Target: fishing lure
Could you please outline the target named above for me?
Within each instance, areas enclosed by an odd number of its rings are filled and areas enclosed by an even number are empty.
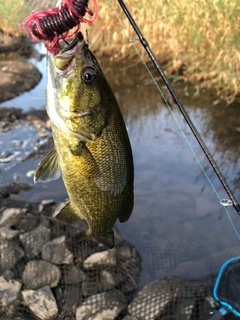
[[[21,23],[19,27],[23,28],[26,23],[26,25],[29,33],[35,41],[45,40],[45,45],[48,51],[55,54],[59,53],[60,49],[59,45],[59,41],[63,38],[62,34],[65,33],[64,38],[65,40],[69,39],[74,38],[76,34],[80,31],[81,23],[87,23],[90,27],[96,19],[98,14],[98,7],[97,0],[93,0],[94,8],[94,13],[88,6],[88,0],[62,0],[61,4],[57,7],[49,9],[39,12],[35,11]],[[93,18],[89,19],[84,18],[85,14],[88,14]],[[69,31],[76,26],[76,30],[72,33]]]

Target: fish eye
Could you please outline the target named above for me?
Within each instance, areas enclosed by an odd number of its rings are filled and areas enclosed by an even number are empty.
[[[96,71],[92,68],[86,68],[82,73],[82,77],[83,81],[87,84],[92,84],[96,83],[97,79],[97,75]]]

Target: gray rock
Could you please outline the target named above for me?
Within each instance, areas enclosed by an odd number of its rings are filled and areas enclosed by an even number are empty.
[[[150,320],[154,320],[156,317],[160,317],[164,312],[164,310],[169,303],[176,297],[176,292],[172,292],[171,287],[170,281],[165,279],[161,279],[151,283],[147,285],[143,288],[135,299],[129,304],[128,309],[128,314],[132,316]]]
[[[54,206],[53,210],[52,217],[56,217],[57,215],[65,205],[65,203],[63,202],[59,203],[58,204]]]
[[[85,300],[82,305],[77,308],[76,315],[76,320],[89,320],[87,319],[96,320],[105,320],[103,319],[113,320],[123,311],[127,308],[127,300],[125,296],[121,291],[117,290],[110,291],[94,295]]]
[[[26,266],[23,273],[23,282],[26,289],[38,289],[45,286],[54,287],[58,285],[60,278],[60,269],[56,266],[44,260],[32,260],[34,261],[29,261]]]
[[[16,226],[20,218],[21,214],[25,214],[27,211],[26,209],[22,208],[8,208],[4,210],[0,216],[0,226],[10,227],[12,226]]]
[[[22,294],[24,302],[34,314],[36,316],[40,319],[45,320],[51,319],[55,317],[58,313],[58,308],[55,300],[50,288],[47,286],[37,290],[26,290],[22,291]]]
[[[42,200],[38,207],[38,212],[45,215],[50,216],[52,215],[53,207],[55,205],[55,201],[52,199],[48,199],[50,200]]]
[[[89,256],[83,263],[83,268],[87,270],[96,268],[97,267],[102,267],[100,268],[109,267],[115,267],[117,263],[116,254],[116,248],[109,250],[95,253]]]
[[[18,230],[22,233],[28,232],[36,228],[38,228],[37,227],[39,223],[39,216],[38,216],[31,214],[27,214],[25,215],[20,217],[17,227]]]
[[[132,258],[132,251],[131,247],[127,245],[122,245],[124,246],[120,246],[117,251],[117,255],[120,259],[125,260],[127,260]]]
[[[105,292],[106,291],[113,289],[118,283],[118,282],[114,273],[111,272],[106,270],[102,270],[100,275],[100,279],[102,283],[102,288],[103,286]]]
[[[8,307],[13,304],[15,303],[19,296],[19,293],[21,289],[21,283],[15,280],[5,280],[4,277],[0,277],[0,301],[2,306],[4,307]]]
[[[57,238],[52,241],[47,242],[43,247],[41,252],[42,254],[42,258],[51,262],[55,264],[71,264],[73,261],[73,255],[68,249],[66,245],[66,237],[64,236],[60,236],[62,237]]]
[[[14,278],[14,273],[10,270],[5,270],[7,271],[3,272],[2,277],[6,280],[8,281],[9,280]]]
[[[95,274],[95,277],[92,278],[86,277],[82,284],[82,293],[86,298],[86,296],[90,296],[98,293],[103,292],[114,289],[118,284],[119,283],[119,279],[117,278],[115,273],[107,270],[100,270],[100,272]]]
[[[39,227],[34,229],[34,230],[27,232],[23,234],[19,237],[24,247],[27,257],[30,259],[34,258],[41,250],[42,246],[48,241],[50,240],[50,229],[40,225]]]
[[[12,239],[18,235],[19,233],[19,231],[17,230],[12,230],[11,228],[7,227],[1,227],[0,230],[0,238],[5,239]]]
[[[10,240],[1,240],[0,243],[0,269],[3,271],[13,268],[23,257],[24,256],[24,252],[17,244]]]
[[[83,282],[85,279],[86,281],[86,277],[85,273],[78,267],[73,265],[68,268],[69,269],[64,269],[64,270],[61,281],[65,284],[71,284]]]
[[[136,247],[131,245],[127,246],[126,245],[119,247],[117,251],[117,256],[119,261],[128,272],[133,269],[141,273],[141,258],[139,254],[136,249]]]
[[[178,300],[174,311],[174,315],[176,319],[181,320],[188,320],[192,319],[192,314],[195,302],[196,301],[192,298],[193,299],[187,298],[189,299],[180,299]]]
[[[39,225],[46,226],[44,227],[49,228],[51,226],[50,223],[50,218],[44,215],[40,215],[39,220]]]
[[[123,274],[119,276],[120,279],[120,276],[122,280],[120,284],[119,283],[119,287],[123,293],[129,293],[135,290],[137,290],[138,286],[137,283],[133,277],[130,273],[125,273],[123,276]]]
[[[60,302],[60,305],[68,309],[68,310],[72,310],[76,311],[76,307],[80,304],[79,303],[83,301],[82,295],[81,284],[79,283],[75,283],[77,284],[65,285],[63,289],[62,302]],[[76,318],[74,317],[71,320]]]

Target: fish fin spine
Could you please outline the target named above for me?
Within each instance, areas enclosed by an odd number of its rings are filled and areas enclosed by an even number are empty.
[[[55,148],[54,148],[45,156],[39,164],[36,170],[34,177],[34,181],[35,183],[39,181],[46,182],[47,182],[58,179],[61,175],[61,170],[59,164],[57,152]]]
[[[71,204],[70,200],[67,200],[65,203],[65,205],[57,215],[56,218],[59,219],[71,221],[76,221],[81,219],[79,215],[78,216],[72,207],[71,208]]]

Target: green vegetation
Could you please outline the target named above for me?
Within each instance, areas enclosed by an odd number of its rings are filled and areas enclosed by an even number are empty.
[[[164,69],[167,74],[175,74],[176,78],[199,85],[199,87],[214,88],[219,96],[230,102],[240,91],[240,39],[239,35],[240,25],[240,11],[239,0],[160,0],[150,1],[144,0],[124,0],[160,62],[164,64]],[[131,58],[136,57],[136,53],[127,35],[110,6],[110,1],[131,38],[135,38],[136,36],[116,0],[99,0],[99,16],[90,31],[90,44],[92,49],[101,53],[110,55],[112,59]],[[26,12],[25,0],[0,0],[0,12],[1,28],[3,29],[13,23],[17,31],[16,25],[20,22],[19,12]],[[134,43],[142,54],[146,55],[140,44],[136,42]],[[55,1],[49,0],[49,7],[55,6]],[[31,8],[24,17],[30,14],[31,10],[36,8]],[[141,62],[137,57],[133,62]],[[93,3],[89,2],[91,8]]]
[[[19,28],[19,24],[23,21],[26,16],[28,16],[31,11],[29,7],[25,2],[24,0],[0,0],[0,30],[8,34],[16,36],[25,35],[27,34],[26,31],[20,31]]]

